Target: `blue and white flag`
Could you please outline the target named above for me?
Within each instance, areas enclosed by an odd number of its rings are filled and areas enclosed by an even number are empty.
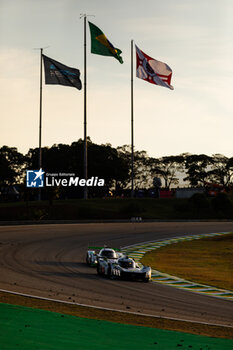
[[[69,86],[74,87],[80,90],[81,90],[82,86],[82,84],[80,78],[80,72],[78,69],[69,67],[64,65],[59,62],[44,55],[42,55],[44,63],[45,79],[45,84],[55,84]]]

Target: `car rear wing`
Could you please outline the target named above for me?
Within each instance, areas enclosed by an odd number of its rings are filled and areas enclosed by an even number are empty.
[[[109,247],[105,246],[103,247],[90,246],[89,245],[88,250],[100,250],[106,248],[110,248],[111,247]],[[119,248],[112,248],[112,246],[111,249],[112,249],[116,251],[121,252],[121,249]]]

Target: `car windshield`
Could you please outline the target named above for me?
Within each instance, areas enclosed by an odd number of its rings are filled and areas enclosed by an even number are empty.
[[[123,261],[125,260],[121,261],[119,259],[119,265],[123,268],[134,268],[135,266],[135,264],[133,260],[131,260]]]
[[[116,258],[116,255],[114,251],[112,250],[104,250],[102,251],[101,251],[100,255],[103,257],[112,258]]]

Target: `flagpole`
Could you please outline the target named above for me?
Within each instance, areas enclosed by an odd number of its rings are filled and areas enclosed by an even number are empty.
[[[87,82],[86,78],[87,74],[87,64],[86,45],[86,13],[84,16],[84,164],[83,162],[84,168],[84,177],[87,182]],[[84,199],[86,199],[88,198],[88,194],[86,182],[85,181],[84,192]]]
[[[42,63],[43,49],[45,49],[49,47],[50,46],[47,46],[43,48],[35,48],[35,50],[40,50],[40,88],[39,107],[39,149],[38,162],[38,166],[40,170],[42,167],[42,150],[41,146],[42,132]],[[41,200],[41,188],[39,188],[38,195],[38,200]]]
[[[41,147],[42,131],[42,62],[43,48],[40,48],[40,95],[39,112],[39,155],[38,166],[40,170],[42,167],[42,151]],[[38,195],[38,200],[41,200],[41,188],[39,188]]]
[[[86,39],[86,24],[87,16],[92,16],[94,15],[80,14],[80,18],[84,17],[84,155],[83,153],[84,159],[83,163],[84,171],[84,177],[87,182],[88,173],[87,166],[87,59],[86,46],[87,48]],[[86,184],[85,183],[84,190],[84,199],[88,199],[88,189]]]
[[[134,117],[133,92],[133,40],[131,40],[131,197],[134,197]]]
[[[43,48],[40,48],[40,98],[39,115],[39,165],[39,170],[42,166],[42,159],[41,144],[41,140],[42,122],[42,62]]]

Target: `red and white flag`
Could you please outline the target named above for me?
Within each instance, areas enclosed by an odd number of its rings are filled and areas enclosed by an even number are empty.
[[[136,76],[141,79],[145,80],[153,84],[158,85],[169,88],[173,90],[174,89],[171,83],[172,71],[170,67],[165,63],[159,61],[152,58],[147,55],[142,51],[135,45],[136,49]]]

